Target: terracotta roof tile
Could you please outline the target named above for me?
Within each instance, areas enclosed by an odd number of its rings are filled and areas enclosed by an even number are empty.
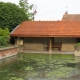
[[[78,21],[26,21],[24,22],[17,27],[11,34],[11,36],[13,36],[18,37],[16,36],[21,37],[80,37],[80,22]]]
[[[80,14],[64,14],[62,18],[62,21],[80,21]]]

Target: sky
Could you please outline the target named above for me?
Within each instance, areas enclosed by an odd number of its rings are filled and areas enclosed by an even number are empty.
[[[63,15],[64,15],[67,10],[68,12],[68,14],[80,14],[80,0],[28,0],[29,5],[30,4],[32,4],[36,5],[36,9],[37,13],[36,13],[34,21],[35,20],[39,20],[46,21],[44,20],[51,21],[61,20]],[[9,2],[14,3],[18,5],[19,4],[19,0],[0,0],[1,1],[5,2]]]

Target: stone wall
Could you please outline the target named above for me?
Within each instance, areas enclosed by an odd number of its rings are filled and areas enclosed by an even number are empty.
[[[65,51],[74,51],[75,49],[75,44],[77,39],[75,38],[56,38],[55,37],[54,42],[62,42],[62,49],[60,50]]]
[[[24,38],[24,50],[46,50],[46,47],[49,39],[47,38]]]
[[[80,56],[80,51],[76,50],[75,49],[75,54],[73,55],[77,56]]]
[[[0,60],[0,67],[5,67],[3,66],[9,65],[17,61],[17,55],[13,56],[3,59]]]
[[[31,38],[23,38],[23,45],[21,45],[21,49],[19,50],[23,49],[21,50],[41,50],[39,51],[43,50],[47,50],[47,48],[46,48],[48,41],[49,43],[49,38],[44,38],[36,37],[38,38],[34,37],[36,38],[29,37]],[[54,38],[54,43],[57,42],[58,43],[62,43],[62,49],[60,50],[65,51],[74,51],[75,49],[75,44],[77,39],[75,38]],[[53,39],[52,40],[53,42]]]
[[[0,59],[1,59],[15,55],[18,53],[18,48],[16,47],[9,47],[5,48],[0,48]]]

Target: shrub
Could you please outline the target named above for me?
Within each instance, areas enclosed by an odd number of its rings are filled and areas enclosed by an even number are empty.
[[[10,36],[10,32],[9,32],[8,28],[2,29],[1,27],[0,29],[0,46],[7,46],[9,41]]]
[[[5,37],[0,37],[0,46],[7,46],[8,42],[7,44],[7,39],[3,38]]]
[[[80,46],[80,43],[76,43],[75,46]]]

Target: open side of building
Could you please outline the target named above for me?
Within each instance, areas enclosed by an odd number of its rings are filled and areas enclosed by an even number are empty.
[[[49,52],[53,52],[52,51],[57,49],[57,50],[59,49],[55,47],[53,48],[52,49],[53,43],[55,43],[60,44],[61,42],[61,51],[74,51],[75,49],[75,43],[80,41],[80,21],[25,21],[23,22],[12,31],[11,34],[10,34],[13,39],[15,39],[15,43],[23,50],[40,50],[38,51],[44,50],[48,50]]]

